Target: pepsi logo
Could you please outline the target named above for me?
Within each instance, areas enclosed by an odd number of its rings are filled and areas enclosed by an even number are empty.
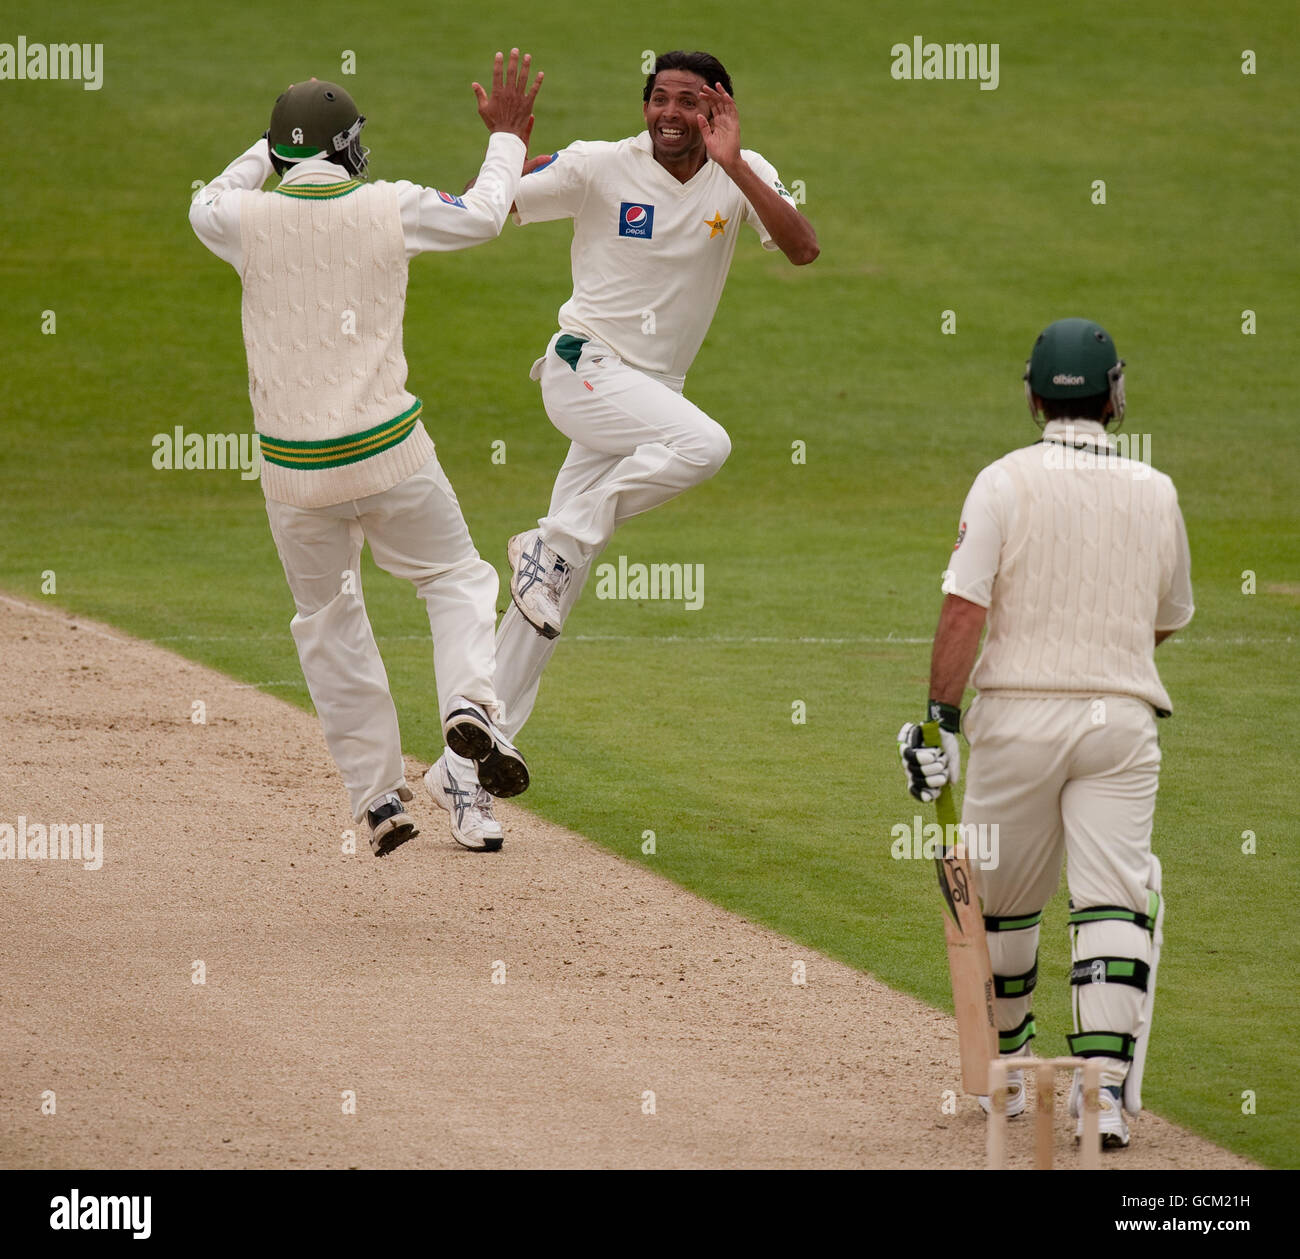
[[[645,239],[652,238],[655,206],[646,204],[623,202],[620,205],[620,216],[618,226],[618,236]]]

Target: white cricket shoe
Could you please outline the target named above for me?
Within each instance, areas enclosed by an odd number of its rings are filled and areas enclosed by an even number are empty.
[[[413,797],[409,788],[403,787],[397,791],[386,793],[370,803],[365,814],[370,834],[369,842],[375,857],[385,857],[396,848],[419,834],[414,823],[403,805]]]
[[[1007,1093],[1005,1114],[1009,1119],[1022,1114],[1026,1108],[1026,1096],[1023,1070],[1009,1071],[1007,1077]],[[981,1095],[977,1099],[985,1114],[990,1114],[992,1110],[991,1097]]]
[[[1123,1113],[1120,1089],[1113,1086],[1105,1085],[1099,1090],[1100,1110],[1098,1117],[1102,1151],[1125,1148],[1130,1144],[1130,1133]],[[1071,1090],[1070,1103],[1070,1113],[1077,1116],[1075,1139],[1077,1144],[1083,1140],[1084,1130],[1081,1072],[1076,1072],[1076,1080]]]
[[[525,758],[507,737],[491,720],[481,705],[458,695],[450,699],[448,713],[444,721],[444,735],[447,747],[458,756],[478,763],[477,768],[478,783],[494,796],[507,798],[522,794],[529,786],[530,778]]]
[[[554,639],[560,634],[563,622],[560,600],[569,583],[571,572],[569,564],[542,540],[540,532],[535,529],[510,537],[507,547],[508,560],[512,570],[511,591],[513,601],[527,620],[547,639]]]
[[[424,776],[424,782],[435,804],[449,814],[452,836],[462,847],[474,851],[494,852],[502,848],[504,832],[492,813],[492,798],[474,778],[456,778],[443,756]]]

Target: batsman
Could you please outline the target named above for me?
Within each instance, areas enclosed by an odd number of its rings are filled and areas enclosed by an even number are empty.
[[[906,723],[897,737],[911,793],[926,802],[961,777],[959,730],[964,728],[970,748],[961,821],[997,834],[994,855],[979,865],[1001,1055],[1025,1055],[1036,1030],[1032,1010],[1040,921],[1067,862],[1074,1032],[1066,1038],[1072,1055],[1103,1060],[1100,1121],[1103,1149],[1125,1148],[1131,1139],[1125,1116],[1140,1112],[1143,1068],[1149,1042],[1164,910],[1160,862],[1150,849],[1161,755],[1156,724],[1173,708],[1155,667],[1154,648],[1193,617],[1189,547],[1174,485],[1168,476],[1120,453],[1113,435],[1124,420],[1124,366],[1107,331],[1088,319],[1070,318],[1054,322],[1036,339],[1024,378],[1031,413],[1043,437],[983,468],[970,488],[943,588],[945,596],[932,649],[928,718],[941,726],[941,747],[926,747],[920,724]],[[1023,1077],[1013,1072],[1007,1114],[1025,1110]],[[1081,1085],[1077,1072],[1069,1103],[1082,1136]],[[978,693],[962,721],[961,706],[968,678]]]

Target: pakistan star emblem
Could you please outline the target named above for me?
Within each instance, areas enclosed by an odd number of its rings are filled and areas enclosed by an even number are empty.
[[[719,212],[715,212],[715,217],[711,220],[705,219],[706,224],[710,229],[710,239],[713,239],[715,236],[725,234],[725,226],[729,220],[722,218]]]

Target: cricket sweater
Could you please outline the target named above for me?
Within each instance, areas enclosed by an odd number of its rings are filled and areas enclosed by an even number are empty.
[[[202,242],[237,269],[243,285],[242,318],[252,406],[262,454],[261,483],[267,498],[301,507],[325,506],[382,492],[419,470],[435,453],[421,419],[423,404],[408,388],[402,334],[409,258],[421,252],[459,250],[496,237],[502,228],[517,185],[525,146],[516,136],[493,134],[475,187],[462,197],[402,181],[364,183],[329,161],[308,160],[291,169],[273,192],[259,189],[271,170],[264,143],[256,144],[197,194],[189,215]]]
[[[1045,442],[1013,452],[986,468],[975,481],[963,511],[962,527],[944,589],[988,608],[988,635],[971,680],[981,694],[1128,694],[1142,699],[1163,715],[1173,708],[1154,661],[1154,633],[1185,626],[1193,612],[1186,533],[1172,480],[1157,469],[1118,455],[1097,423],[1050,423]]]
[[[244,257],[242,318],[254,419],[261,441],[263,490],[271,499],[303,507],[321,506],[380,493],[419,470],[435,451],[420,419],[422,403],[406,389],[407,367],[401,343],[407,282],[407,258],[394,186],[347,180],[333,184],[294,185],[242,199],[240,223]]]

